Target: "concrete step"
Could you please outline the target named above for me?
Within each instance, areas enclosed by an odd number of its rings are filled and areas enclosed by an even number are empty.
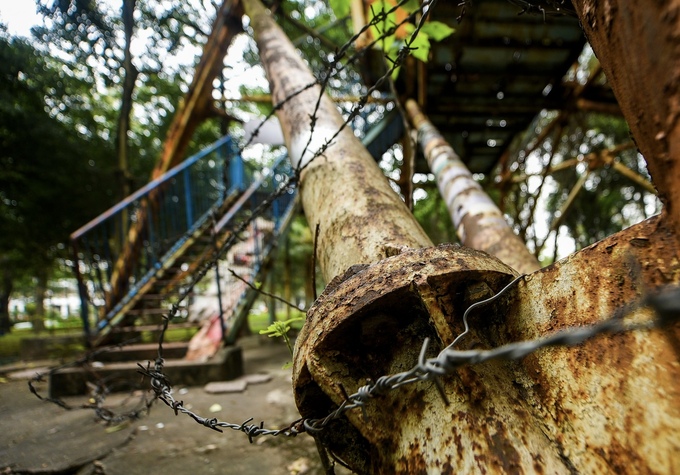
[[[126,345],[119,347],[114,347],[107,351],[97,354],[93,360],[103,362],[126,362],[133,361],[137,362],[150,361],[154,361],[158,354],[158,343],[142,343],[138,344]],[[183,359],[187,352],[189,344],[188,342],[172,342],[163,344],[163,355],[165,359]]]
[[[85,367],[65,368],[51,374],[49,378],[49,397],[55,398],[67,396],[88,394],[88,382],[95,384],[100,381],[106,384],[111,391],[126,391],[139,388],[149,388],[149,380],[142,381],[136,361],[129,362],[99,363]],[[219,350],[215,356],[205,362],[188,361],[183,359],[165,359],[164,372],[173,386],[201,386],[213,381],[224,381],[231,380],[243,375],[243,368],[242,349],[238,346],[229,346]],[[147,361],[152,361],[152,366],[155,355],[153,359],[137,361],[146,367]]]

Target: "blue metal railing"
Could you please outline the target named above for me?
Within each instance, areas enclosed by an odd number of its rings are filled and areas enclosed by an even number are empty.
[[[122,296],[141,286],[162,264],[163,260],[182,240],[204,224],[215,207],[220,205],[229,193],[243,187],[243,183],[229,183],[227,176],[231,170],[242,170],[241,158],[234,150],[231,138],[226,136],[211,145],[153,181],[72,234],[71,241],[75,255],[75,268],[82,304],[81,313],[86,333],[90,333],[90,310],[95,309],[98,328],[106,324],[106,315],[115,307],[117,298],[112,293],[114,285],[118,285],[117,293]],[[139,234],[137,248],[131,250],[129,244],[131,230]],[[127,258],[122,261],[124,252]],[[112,279],[121,281],[117,284]]]

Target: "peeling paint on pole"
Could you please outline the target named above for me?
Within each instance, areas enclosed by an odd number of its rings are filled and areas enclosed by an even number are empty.
[[[276,24],[258,0],[243,0],[243,6],[251,21],[261,58],[269,79],[274,104],[284,103],[277,113],[293,165],[305,167],[302,173],[300,191],[304,212],[311,227],[320,224],[318,244],[320,266],[327,282],[353,265],[376,262],[394,253],[396,249],[432,246],[431,242],[398,195],[393,191],[383,173],[350,128],[346,127],[334,138],[335,133],[342,128],[344,122],[332,100],[326,94],[322,95],[312,131],[310,122],[321,91],[313,76],[281,29]],[[310,163],[310,159],[326,146],[332,138],[332,144]]]
[[[541,268],[538,261],[528,250],[523,242],[514,233],[505,220],[501,211],[473,178],[470,172],[451,147],[421,111],[415,101],[409,100],[406,104],[406,109],[411,121],[418,132],[420,144],[431,170],[435,174],[440,192],[447,206],[461,242],[470,247],[488,252],[497,257],[521,273],[531,273]]]

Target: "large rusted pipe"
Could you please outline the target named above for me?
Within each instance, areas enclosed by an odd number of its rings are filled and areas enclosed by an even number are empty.
[[[418,132],[419,142],[432,172],[435,176],[441,194],[445,201],[460,240],[464,245],[490,253],[519,272],[529,274],[541,268],[538,261],[508,224],[500,210],[474,179],[470,172],[451,147],[424,114],[414,100],[408,100],[405,105],[410,121]]]
[[[402,201],[392,189],[373,158],[347,126],[334,138],[345,122],[331,99],[323,93],[316,113],[315,108],[320,96],[320,87],[290,41],[268,13],[259,0],[243,0],[244,11],[250,18],[262,62],[269,80],[274,104],[284,104],[277,112],[293,167],[304,167],[301,177],[300,192],[304,212],[311,227],[320,224],[318,240],[319,264],[327,282],[353,265],[374,263],[404,247],[417,248],[433,245],[430,240]],[[312,160],[315,154],[332,138],[332,143],[320,156]],[[310,121],[312,114],[315,118],[312,131]]]

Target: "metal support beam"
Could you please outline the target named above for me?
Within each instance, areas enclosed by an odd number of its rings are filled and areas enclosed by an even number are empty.
[[[332,454],[359,473],[604,473],[608,472],[673,473],[680,469],[680,459],[673,456],[680,445],[680,326],[599,337],[577,347],[541,349],[518,361],[495,361],[464,367],[438,379],[382,390],[362,407],[347,412],[314,435],[326,445]],[[443,343],[431,345],[426,357],[434,357],[453,336],[464,331],[461,315],[472,304],[497,293],[513,276],[512,271],[487,255],[461,247],[438,247],[405,252],[366,268],[352,270],[329,286],[309,311],[306,324],[296,343],[293,390],[302,416],[321,420],[366,384],[415,366],[424,338]],[[494,348],[516,341],[536,339],[573,326],[582,326],[602,321],[627,308],[632,311],[625,319],[638,322],[650,320],[651,310],[631,306],[660,286],[680,282],[680,263],[674,236],[663,219],[656,217],[612,236],[536,273],[523,277],[500,298],[470,315],[470,332],[460,342],[460,349]]]
[[[224,57],[235,35],[243,31],[239,20],[238,0],[225,0],[218,12],[200,61],[196,68],[195,74],[184,102],[179,105],[168,132],[161,155],[151,174],[152,181],[158,178],[183,160],[186,148],[197,126],[215,110],[212,100],[213,81],[221,71]],[[147,201],[137,211],[136,225],[132,226],[126,234],[122,250],[114,267],[113,274],[110,280],[111,291],[107,294],[107,306],[110,310],[122,297],[133,266],[139,256],[148,215],[154,207],[158,206],[159,194],[155,191],[149,194]]]
[[[535,256],[529,252],[524,243],[516,236],[499,209],[473,178],[470,172],[451,147],[422,112],[415,101],[409,100],[406,104],[406,109],[413,126],[418,132],[419,142],[431,170],[435,175],[440,192],[445,201],[460,240],[464,245],[490,253],[521,273],[531,273],[541,268]]]

